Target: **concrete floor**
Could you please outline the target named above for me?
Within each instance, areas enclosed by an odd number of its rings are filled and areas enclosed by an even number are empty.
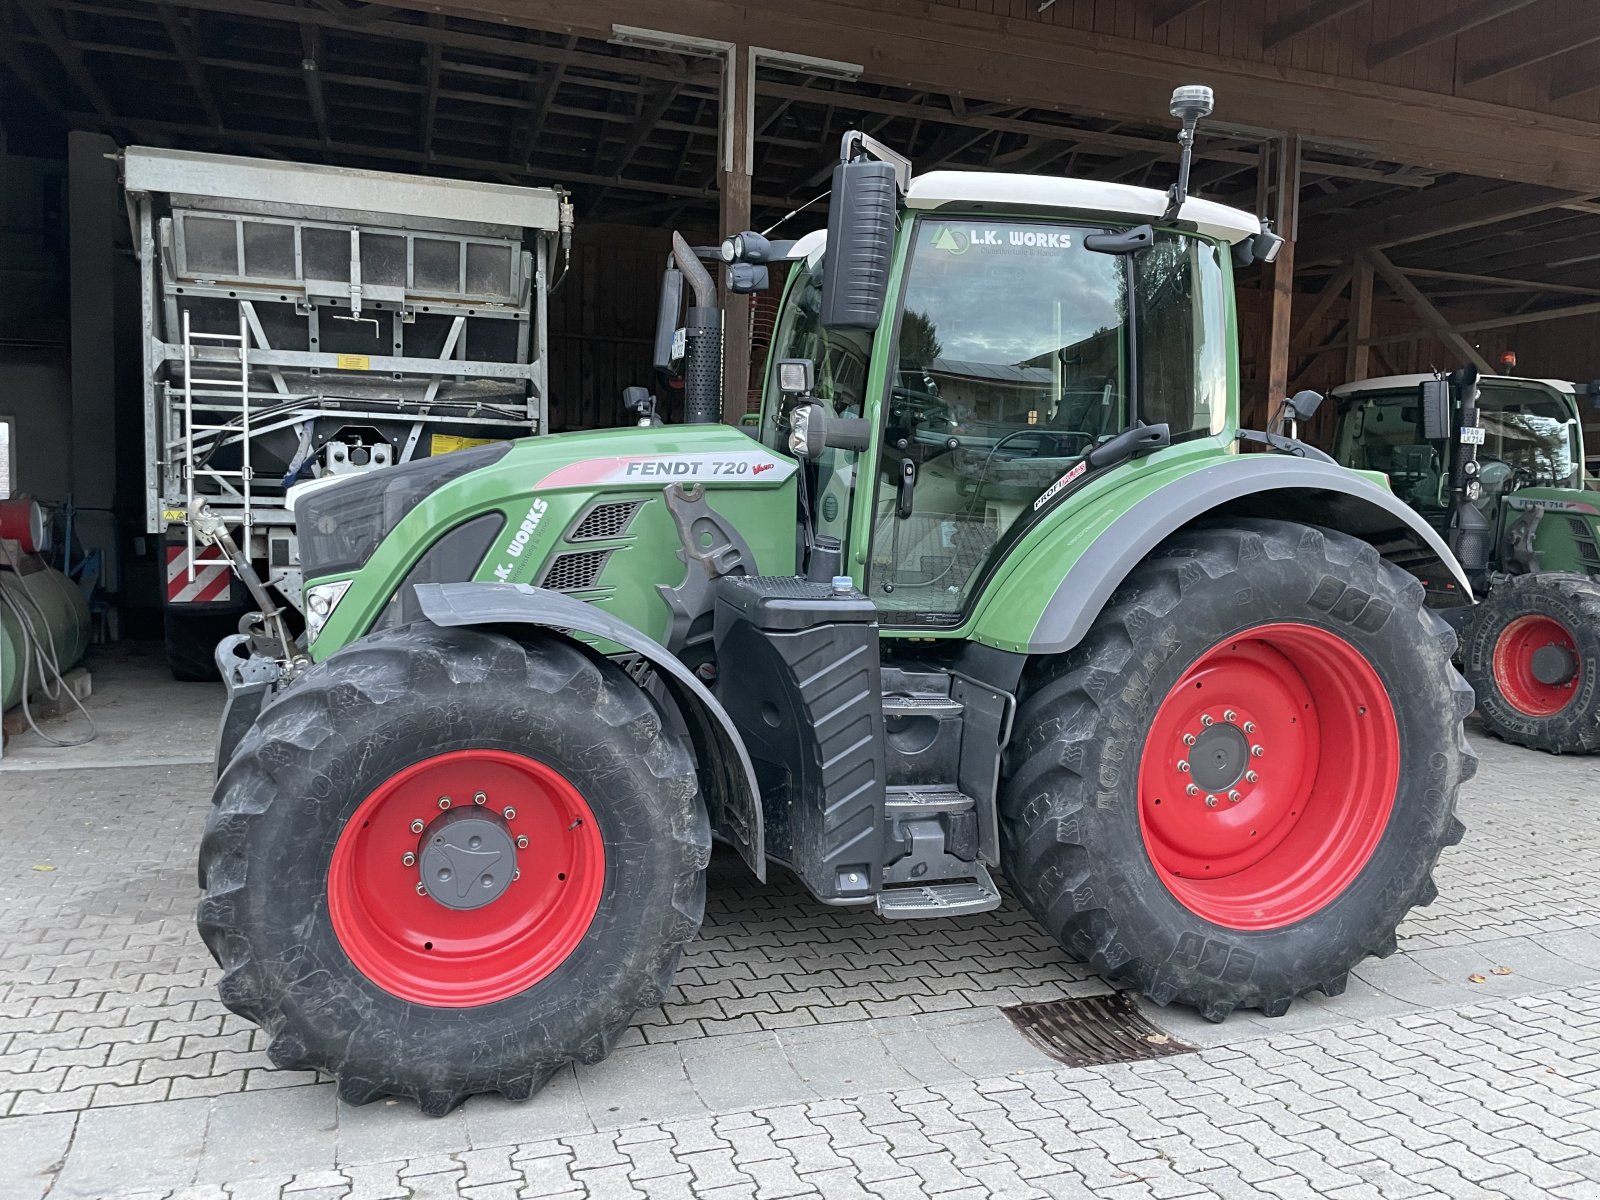
[[[1342,998],[1309,997],[1276,1021],[1241,1013],[1217,1027],[1175,1008],[1150,1015],[1197,1052],[1150,1063],[1070,1071],[1045,1058],[1011,1029],[1003,1005],[1105,992],[1106,983],[1063,954],[1014,903],[971,920],[895,922],[814,904],[785,876],[758,885],[726,854],[712,861],[705,928],[687,950],[667,1003],[641,1013],[607,1062],[565,1073],[525,1106],[479,1096],[444,1120],[422,1119],[409,1104],[339,1105],[327,1081],[270,1067],[262,1034],[216,1002],[216,969],[193,931],[194,851],[209,800],[210,742],[219,688],[171,682],[153,652],[133,649],[95,659],[96,744],[62,751],[19,737],[0,772],[0,1198],[381,1200],[411,1196],[525,1197],[1038,1196],[1600,1197],[1600,760],[1545,757],[1473,736],[1484,764],[1460,800],[1469,835],[1439,865],[1440,900],[1403,923],[1398,955],[1361,965]]]

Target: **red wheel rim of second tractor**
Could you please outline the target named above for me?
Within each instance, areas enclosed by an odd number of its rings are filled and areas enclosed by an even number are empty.
[[[1576,694],[1578,675],[1561,684],[1546,683],[1537,678],[1533,668],[1534,653],[1545,646],[1554,646],[1570,655],[1575,664],[1579,658],[1577,646],[1571,633],[1561,622],[1542,614],[1529,614],[1512,620],[1499,634],[1492,653],[1492,669],[1495,685],[1508,703],[1525,715],[1538,717],[1551,716],[1561,711]]]
[[[1219,926],[1242,930],[1278,929],[1316,913],[1338,898],[1369,861],[1389,821],[1399,774],[1399,733],[1391,698],[1373,667],[1355,647],[1334,633],[1307,624],[1271,623],[1246,629],[1203,653],[1164,697],[1155,715],[1138,769],[1139,822],[1146,851],[1172,895],[1190,911]]]
[[[598,909],[605,878],[604,843],[592,811],[576,788],[560,773],[540,761],[512,753],[488,749],[451,752],[427,758],[393,775],[365,798],[346,824],[334,848],[327,883],[331,924],[345,953],[368,980],[401,999],[438,1007],[479,1007],[517,994],[552,973],[581,942]],[[503,821],[511,838],[527,840],[515,852],[515,876],[498,897],[476,910],[450,909],[423,892],[416,857],[441,815],[458,806],[474,807],[476,797],[492,820]]]

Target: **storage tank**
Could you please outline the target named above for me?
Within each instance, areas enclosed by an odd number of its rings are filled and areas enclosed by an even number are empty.
[[[22,699],[24,655],[31,654],[31,643],[17,610],[24,612],[41,638],[47,638],[54,651],[54,659],[63,673],[81,661],[90,641],[90,611],[80,591],[65,574],[43,565],[25,575],[9,569],[0,569],[0,648],[0,709],[9,709]],[[37,692],[40,683],[34,658],[28,658],[29,687]]]

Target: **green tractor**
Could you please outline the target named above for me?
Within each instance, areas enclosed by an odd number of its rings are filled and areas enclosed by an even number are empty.
[[[565,1064],[603,1059],[637,1010],[664,1000],[682,947],[697,935],[714,838],[734,848],[758,879],[781,865],[822,904],[872,909],[884,919],[958,919],[1001,904],[993,869],[1068,952],[1157,1004],[1189,1004],[1214,1021],[1243,1006],[1276,1016],[1309,990],[1338,995],[1358,961],[1392,952],[1401,918],[1433,898],[1436,857],[1462,836],[1454,799],[1476,764],[1461,731],[1473,697],[1452,663],[1456,636],[1425,602],[1424,578],[1469,585],[1437,531],[1381,485],[1290,438],[1240,429],[1232,272],[1282,244],[1258,217],[1184,194],[1195,122],[1211,108],[1208,88],[1175,93],[1184,151],[1172,191],[1057,178],[941,171],[913,177],[909,162],[860,133],[846,136],[825,229],[787,245],[747,233],[724,243],[725,289],[757,289],[775,261],[788,270],[759,422],[747,430],[720,424],[721,318],[714,278],[680,237],[663,286],[660,357],[682,366],[685,421],[669,427],[637,393],[638,426],[465,449],[321,489],[297,503],[309,627],[297,645],[270,612],[217,650],[231,692],[201,857],[200,931],[220,965],[225,1005],[267,1030],[275,1064],[332,1074],[348,1102],[404,1094],[435,1115],[479,1091],[526,1099]]]
[[[1339,408],[1334,457],[1347,466],[1386,474],[1394,490],[1446,538],[1481,599],[1473,608],[1452,607],[1456,582],[1442,575],[1428,582],[1461,636],[1460,660],[1487,729],[1502,740],[1559,754],[1600,751],[1600,491],[1585,490],[1580,398],[1600,402],[1600,383],[1577,387],[1563,381],[1480,375],[1470,367],[1449,375],[1390,376],[1344,385],[1332,392]]]

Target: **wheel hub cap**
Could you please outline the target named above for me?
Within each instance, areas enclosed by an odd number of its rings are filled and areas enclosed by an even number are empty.
[[[1230,724],[1213,725],[1197,735],[1190,757],[1194,781],[1199,788],[1211,793],[1225,792],[1232,788],[1243,778],[1249,762],[1249,745],[1245,736],[1238,728]]]
[[[1534,678],[1544,685],[1555,687],[1563,685],[1571,681],[1577,673],[1576,657],[1564,647],[1555,645],[1545,645],[1534,650],[1531,657],[1531,668]]]
[[[497,814],[463,809],[443,814],[424,832],[420,854],[421,880],[429,896],[447,908],[466,911],[480,908],[503,896],[516,872],[516,843],[503,818]]]

